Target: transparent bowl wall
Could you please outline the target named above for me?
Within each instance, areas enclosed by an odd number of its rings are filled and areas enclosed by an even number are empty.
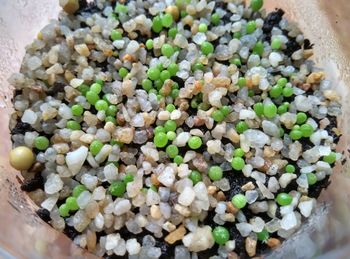
[[[0,134],[2,138],[0,148],[0,257],[35,258],[41,258],[94,257],[78,248],[64,235],[54,230],[34,213],[36,207],[20,188],[19,180],[21,176],[18,172],[10,167],[8,160],[8,154],[11,147],[11,143],[8,126],[9,117],[12,111],[11,99],[12,95],[12,88],[7,82],[7,78],[14,72],[18,71],[25,52],[24,47],[31,42],[41,28],[51,19],[56,19],[60,9],[56,0],[1,0],[0,15],[0,80],[2,84],[0,88]],[[328,78],[332,80],[333,86],[340,94],[343,106],[343,115],[339,118],[343,134],[339,147],[339,151],[345,151],[344,156],[348,156],[349,137],[347,135],[350,124],[348,111],[349,107],[349,89],[350,31],[347,26],[350,26],[350,22],[347,18],[350,11],[350,3],[346,0],[329,1],[325,0],[265,0],[265,5],[269,11],[277,7],[283,8],[290,19],[297,22],[306,36],[314,45],[314,59],[318,67],[324,68]],[[350,195],[349,162],[342,166],[338,165],[331,178],[331,183],[328,189],[323,191],[319,199],[320,205],[315,214],[303,228],[279,248],[266,256],[272,258],[308,258],[314,255],[324,258],[349,258],[350,250],[348,243],[350,235]]]

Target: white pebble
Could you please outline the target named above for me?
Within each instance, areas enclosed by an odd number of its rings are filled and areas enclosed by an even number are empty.
[[[182,193],[179,195],[178,200],[179,204],[183,205],[184,206],[189,206],[193,201],[195,197],[195,193],[191,187],[185,187]]]

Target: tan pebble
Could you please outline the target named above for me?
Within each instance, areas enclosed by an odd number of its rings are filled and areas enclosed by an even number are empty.
[[[123,56],[122,60],[125,61],[134,62],[135,61],[135,57],[129,54],[127,54]]]
[[[216,193],[217,189],[217,187],[215,186],[208,186],[207,190],[209,195],[212,195]]]
[[[106,57],[111,57],[113,54],[114,53],[112,49],[105,49],[104,48],[103,53]]]
[[[75,45],[74,48],[79,54],[79,55],[87,57],[90,55],[90,51],[87,45],[85,44],[77,44],[79,45]]]
[[[177,241],[182,239],[186,233],[186,230],[184,226],[182,225],[181,225],[174,231],[170,233],[165,237],[165,241],[170,244],[174,244]]]
[[[227,77],[218,76],[220,77],[216,77],[210,82],[216,87],[225,87],[227,88],[231,83],[231,79]]]
[[[25,146],[20,146],[11,150],[10,153],[9,158],[10,156],[10,163],[12,167],[18,170],[28,170],[32,165],[35,160],[35,157],[32,151],[32,150]]]
[[[90,230],[91,229],[88,229],[86,235],[86,241],[87,249],[90,253],[91,252],[95,251],[97,238],[95,232]]]
[[[331,101],[335,101],[339,100],[339,97],[336,91],[332,90],[325,90],[323,94],[324,94],[325,97]]]
[[[215,197],[217,201],[222,201],[226,200],[226,198],[225,194],[221,191],[219,191],[216,195],[216,197]]]
[[[260,75],[258,74],[254,74],[252,77],[252,83],[254,86],[258,86],[260,82]]]
[[[321,83],[319,82],[325,78],[325,73],[321,71],[319,72],[312,72],[307,78],[306,83],[312,84]]]
[[[111,122],[107,122],[104,127],[105,130],[112,134],[115,130],[116,128],[115,124]]]
[[[84,143],[90,144],[95,138],[95,136],[91,134],[82,134],[84,135],[80,136],[79,140]]]
[[[233,143],[238,143],[240,142],[240,138],[239,134],[235,131],[236,130],[232,128],[228,130],[226,134],[226,137]]]
[[[237,208],[233,206],[232,202],[228,201],[226,204],[227,208],[225,209],[230,213],[234,215],[240,210],[238,209]]]
[[[257,241],[249,237],[248,236],[245,240],[245,248],[247,253],[250,257],[255,256],[256,252],[256,249]]]
[[[225,222],[233,222],[235,221],[235,217],[234,214],[230,213],[225,213],[223,219]]]
[[[188,15],[182,19],[182,22],[184,26],[187,25],[189,25],[191,28],[193,24],[193,17],[189,15]]]
[[[191,211],[186,207],[183,206],[179,204],[176,204],[174,207],[174,209],[180,213],[182,215],[186,217],[189,217],[191,215]]]
[[[266,243],[270,248],[274,248],[278,247],[281,243],[279,239],[275,238],[269,238]]]
[[[313,49],[307,49],[303,51],[303,57],[304,59],[308,59],[309,57],[313,56]]]
[[[117,127],[116,131],[113,133],[113,137],[118,141],[126,144],[130,144],[133,139],[134,135],[134,128],[128,127]]]
[[[265,158],[266,157],[270,158],[275,156],[275,152],[272,148],[271,146],[266,146],[265,145],[264,150],[263,154]]]
[[[67,70],[66,70],[64,74],[65,79],[69,82],[76,77],[74,75],[71,71]]]
[[[97,202],[95,201],[90,201],[86,207],[85,210],[87,216],[91,219],[95,218],[99,212],[99,206]]]
[[[161,218],[162,216],[162,214],[161,214],[159,206],[155,205],[152,205],[150,209],[151,217],[157,220]]]
[[[65,156],[61,154],[58,154],[56,157],[56,163],[59,165],[64,165],[65,163]]]
[[[59,4],[63,9],[66,13],[71,14],[75,13],[79,8],[79,1],[77,0],[59,0]]]
[[[179,10],[177,6],[173,5],[172,6],[168,6],[165,10],[165,12],[172,15],[174,20],[177,21],[179,18]]]

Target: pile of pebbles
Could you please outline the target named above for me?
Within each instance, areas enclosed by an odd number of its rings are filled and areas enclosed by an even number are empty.
[[[8,79],[15,88],[14,109],[10,124],[14,149],[10,153],[11,164],[22,172],[24,179],[22,187],[39,207],[38,214],[56,229],[65,233],[79,246],[99,256],[118,256],[132,258],[232,258],[258,255],[278,246],[282,241],[292,235],[313,212],[319,192],[326,187],[335,162],[342,156],[334,151],[341,132],[337,128],[336,118],[341,112],[339,98],[325,78],[324,72],[316,68],[308,58],[313,55],[312,46],[295,24],[283,18],[284,11],[278,10],[268,14],[262,9],[263,0],[252,0],[251,6],[245,6],[242,0],[222,1],[190,0],[149,1],[116,1],[98,0],[88,4],[83,1],[68,0],[60,2],[63,8],[58,20],[53,20],[38,33],[37,37],[27,48],[20,72]]]

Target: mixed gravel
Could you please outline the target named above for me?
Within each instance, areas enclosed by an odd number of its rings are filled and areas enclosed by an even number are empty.
[[[245,6],[242,0],[224,1],[189,0],[145,1],[119,1],[97,0],[89,4],[84,1],[66,0],[60,2],[64,10],[38,33],[37,37],[27,48],[20,72],[8,79],[15,88],[14,109],[10,124],[14,149],[10,153],[10,161],[14,168],[21,170],[24,180],[22,187],[39,207],[38,215],[56,229],[65,233],[79,246],[99,256],[138,258],[223,258],[254,257],[280,245],[283,240],[291,236],[312,213],[321,190],[326,187],[335,162],[342,156],[334,150],[341,134],[337,127],[336,118],[341,112],[339,98],[322,70],[315,67],[309,58],[313,55],[312,46],[294,23],[283,18],[284,11],[278,10],[268,14],[262,8],[263,0],[252,0],[251,6]]]

